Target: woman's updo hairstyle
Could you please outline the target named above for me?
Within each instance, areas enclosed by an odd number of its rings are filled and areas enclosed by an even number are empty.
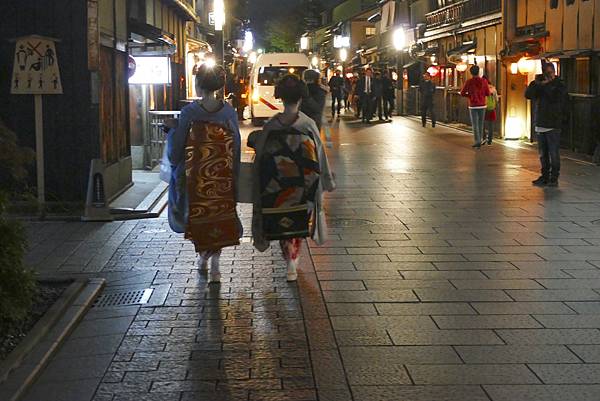
[[[195,83],[197,90],[205,90],[213,92],[218,90],[224,87],[226,78],[225,71],[223,67],[219,65],[213,65],[211,66],[206,63],[202,63],[197,70],[195,79]]]
[[[301,99],[308,96],[308,90],[306,85],[298,76],[291,74],[287,74],[280,79],[277,83],[275,89],[275,98],[280,99],[287,104],[293,103],[297,103]]]

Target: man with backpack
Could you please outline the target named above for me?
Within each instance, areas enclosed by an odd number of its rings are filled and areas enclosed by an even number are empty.
[[[565,113],[564,109],[566,104],[567,92],[565,85],[556,75],[556,71],[553,63],[543,63],[543,73],[536,76],[535,80],[530,83],[525,93],[526,98],[535,102],[535,131],[538,137],[538,147],[541,165],[541,176],[532,182],[533,185],[557,187],[560,170],[560,135]]]

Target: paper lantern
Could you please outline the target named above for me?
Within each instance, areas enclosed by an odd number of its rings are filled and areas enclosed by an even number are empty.
[[[463,62],[456,65],[456,70],[459,72],[463,72],[467,70],[468,68],[468,64]]]
[[[518,70],[521,74],[528,74],[534,71],[535,69],[535,60],[529,59],[524,57],[519,60],[517,64]]]
[[[433,77],[437,76],[439,73],[440,72],[439,67],[435,66],[430,66],[427,70],[428,73]]]
[[[518,74],[518,64],[516,63],[511,63],[510,66],[510,72],[513,76],[514,75]]]

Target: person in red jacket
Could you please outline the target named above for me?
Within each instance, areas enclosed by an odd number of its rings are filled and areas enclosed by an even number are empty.
[[[484,132],[484,119],[487,106],[486,98],[491,95],[487,81],[479,77],[480,68],[476,65],[473,65],[470,69],[472,77],[466,81],[460,93],[462,97],[467,97],[468,101],[471,121],[475,143],[471,146],[478,149],[480,148]]]

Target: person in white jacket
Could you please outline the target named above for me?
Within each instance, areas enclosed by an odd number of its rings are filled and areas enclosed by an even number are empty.
[[[334,178],[320,137],[318,128],[313,120],[300,111],[300,103],[307,91],[305,83],[292,74],[281,78],[275,93],[283,100],[285,110],[271,118],[265,125],[262,131],[257,132],[250,140],[253,144],[256,154],[253,175],[253,219],[252,224],[253,242],[256,249],[262,252],[266,250],[270,244],[263,231],[263,217],[261,199],[260,179],[261,175],[259,162],[267,151],[265,147],[270,131],[291,129],[308,134],[314,139],[316,155],[318,159],[319,171],[319,180],[315,195],[314,202],[310,206],[309,212],[314,214],[312,237],[317,243],[323,243],[326,239],[326,227],[325,214],[322,208],[323,191],[333,191],[335,187]],[[280,241],[284,257],[287,263],[287,281],[296,281],[297,274],[298,257],[303,238],[292,238]]]

